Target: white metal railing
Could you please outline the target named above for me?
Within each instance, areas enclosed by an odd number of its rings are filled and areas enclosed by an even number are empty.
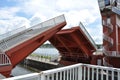
[[[77,64],[69,66],[68,66],[54,69],[43,71],[39,73],[35,73],[19,76],[18,76],[10,78],[2,79],[5,80],[120,80],[120,69],[116,68],[108,67],[99,66],[95,65],[83,64]]]
[[[84,67],[83,72],[84,76],[83,74],[83,79],[81,80],[120,80],[120,69],[116,68],[108,67],[99,66],[91,65],[84,65],[83,69]]]
[[[46,57],[34,56],[30,55],[25,59],[29,59],[37,61],[46,62],[50,62],[51,58],[50,57]]]
[[[112,6],[112,11],[120,15],[120,0],[114,0],[114,2]]]
[[[11,65],[11,62],[8,56],[4,53],[0,53],[0,66],[2,66]]]
[[[26,59],[28,59],[38,61],[50,64],[58,65],[59,64],[51,61],[51,58],[47,57],[45,57],[41,58],[43,57],[33,56],[29,55]]]
[[[26,29],[24,25],[23,27],[18,28],[8,32],[0,35],[0,40],[1,40],[8,37],[20,32]]]
[[[0,41],[0,48],[4,51],[6,51],[24,42],[25,41],[26,41],[42,33],[43,32],[48,30],[49,29],[50,29],[56,25],[61,24],[59,23],[65,22],[65,18],[64,15],[60,15],[60,16],[54,18],[39,24],[31,27],[25,30],[11,36],[4,39]]]
[[[82,25],[81,21],[79,25],[82,30],[90,41],[96,50],[97,50],[97,47],[94,41],[88,32],[85,28],[83,24]]]
[[[119,16],[120,14],[120,2],[118,7],[112,7],[112,10],[113,12],[118,14]]]

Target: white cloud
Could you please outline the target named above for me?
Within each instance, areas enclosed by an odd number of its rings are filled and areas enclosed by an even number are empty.
[[[16,29],[25,25],[28,26],[29,24],[29,20],[26,18],[18,16],[15,14],[17,13],[21,10],[20,9],[19,7],[2,7],[4,8],[0,8],[0,34],[2,34],[6,32],[10,31],[14,29]]]
[[[3,19],[8,19],[13,18],[14,15],[15,17],[15,13],[19,11],[19,8],[15,7],[10,7],[12,8],[6,7],[2,8],[0,8],[0,20]]]
[[[4,33],[12,30],[15,29],[25,26],[29,26],[28,22],[29,24],[29,22],[26,18],[20,17],[13,17],[15,18],[4,20],[0,20],[0,33],[3,34]]]
[[[68,13],[64,13],[66,14],[67,22],[72,25],[74,26],[78,24],[79,24],[80,21],[83,22],[83,23],[88,25],[94,22],[98,17],[99,16],[94,16],[95,13],[90,13],[89,10],[85,9],[84,10],[76,11],[71,11]]]
[[[46,16],[42,15],[38,13],[36,13],[29,19],[30,21],[30,25],[32,25],[30,26],[35,25],[45,20],[46,20]]]
[[[19,8],[15,7],[10,7],[12,8],[6,7],[5,8],[1,8],[0,11],[0,33],[2,34],[8,31],[10,31],[17,28],[21,27],[25,24],[29,22],[26,18],[22,17],[16,16],[16,14],[19,10]]]
[[[88,24],[95,21],[93,20],[96,20],[96,18],[100,17],[98,5],[97,1],[93,0],[90,0],[88,3],[88,0],[81,1],[79,0],[74,1],[72,0],[49,0],[51,1],[47,0],[28,0],[30,1],[25,1],[22,5],[23,7],[21,8],[23,12],[24,11],[26,14],[30,14],[33,15],[37,13],[37,14],[42,15],[41,17],[40,17],[42,21],[45,19],[47,19],[61,14],[65,14],[66,16],[66,18],[69,23],[70,24],[68,25],[73,24],[71,25],[78,24],[79,20],[80,21]],[[43,20],[42,16],[46,17],[47,18],[44,18]],[[87,5],[85,4],[87,1]],[[73,20],[75,21],[72,21]]]
[[[82,1],[78,0],[72,1],[74,0],[57,0],[57,4],[61,10],[76,10],[87,9],[91,8],[89,9],[94,8],[95,9],[97,5],[97,0],[88,0],[90,1],[86,0]],[[86,3],[87,3],[87,4],[86,5]],[[94,4],[94,5],[93,6],[93,4]]]
[[[103,34],[102,33],[103,29],[102,31],[102,27],[99,23],[99,25],[96,25],[96,28],[92,27],[85,26],[88,28],[86,28],[89,33],[97,45],[98,44],[102,44],[102,36]]]

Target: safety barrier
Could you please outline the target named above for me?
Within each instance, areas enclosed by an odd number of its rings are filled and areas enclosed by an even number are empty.
[[[43,71],[39,73],[35,73],[19,76],[18,76],[10,78],[2,79],[5,80],[120,80],[120,69],[116,68],[108,67],[99,66],[95,65],[83,64],[77,64],[69,66],[68,66],[54,69]]]
[[[51,61],[51,58],[46,56],[46,57],[41,58],[43,57],[33,56],[29,55],[26,59],[37,61],[46,63],[56,65],[58,65],[57,61],[56,63]],[[24,63],[27,64],[27,62]]]
[[[4,39],[13,35],[22,31],[26,29],[26,27],[24,26],[19,28],[18,28],[8,32],[0,35],[0,40]]]
[[[88,32],[85,28],[83,24],[82,25],[81,21],[79,25],[82,30],[88,38],[94,47],[96,50],[97,48],[97,47],[94,41]]]

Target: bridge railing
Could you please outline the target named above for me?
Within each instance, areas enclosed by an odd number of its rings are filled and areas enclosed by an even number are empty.
[[[20,32],[26,29],[24,25],[23,27],[18,28],[8,32],[0,35],[0,40],[4,39],[15,34]]]
[[[83,64],[77,64],[69,66],[68,66],[54,69],[43,71],[39,73],[35,73],[19,76],[18,76],[10,78],[2,79],[5,80],[120,80],[120,69],[116,68],[108,67],[99,66],[95,65]]]
[[[26,59],[32,60],[37,61],[38,61],[50,64],[57,65],[59,64],[51,61],[51,60],[52,59],[46,56],[46,59],[44,56],[44,58],[36,56],[33,56],[29,55]],[[26,64],[28,63],[26,62],[25,62]],[[28,60],[26,60],[26,61],[27,61]]]
[[[1,40],[0,43],[0,48],[4,51],[6,51],[24,42],[42,33],[43,32],[48,30],[49,29],[50,29],[55,26],[63,22],[65,22],[65,18],[64,15],[60,15],[60,16],[54,18],[39,24],[31,27],[25,30],[13,35]]]
[[[79,25],[82,30],[90,41],[92,45],[93,45],[96,50],[97,48],[97,47],[94,41],[88,32],[85,28],[83,24],[82,25],[81,21]]]

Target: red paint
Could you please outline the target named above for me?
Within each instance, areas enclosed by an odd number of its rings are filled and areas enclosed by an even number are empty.
[[[95,65],[99,65],[98,62],[99,59],[101,62],[101,67],[103,64],[103,55],[92,55],[92,57],[91,64]]]
[[[0,66],[0,73],[6,77],[9,77],[12,69],[12,66],[10,65],[6,66]]]

